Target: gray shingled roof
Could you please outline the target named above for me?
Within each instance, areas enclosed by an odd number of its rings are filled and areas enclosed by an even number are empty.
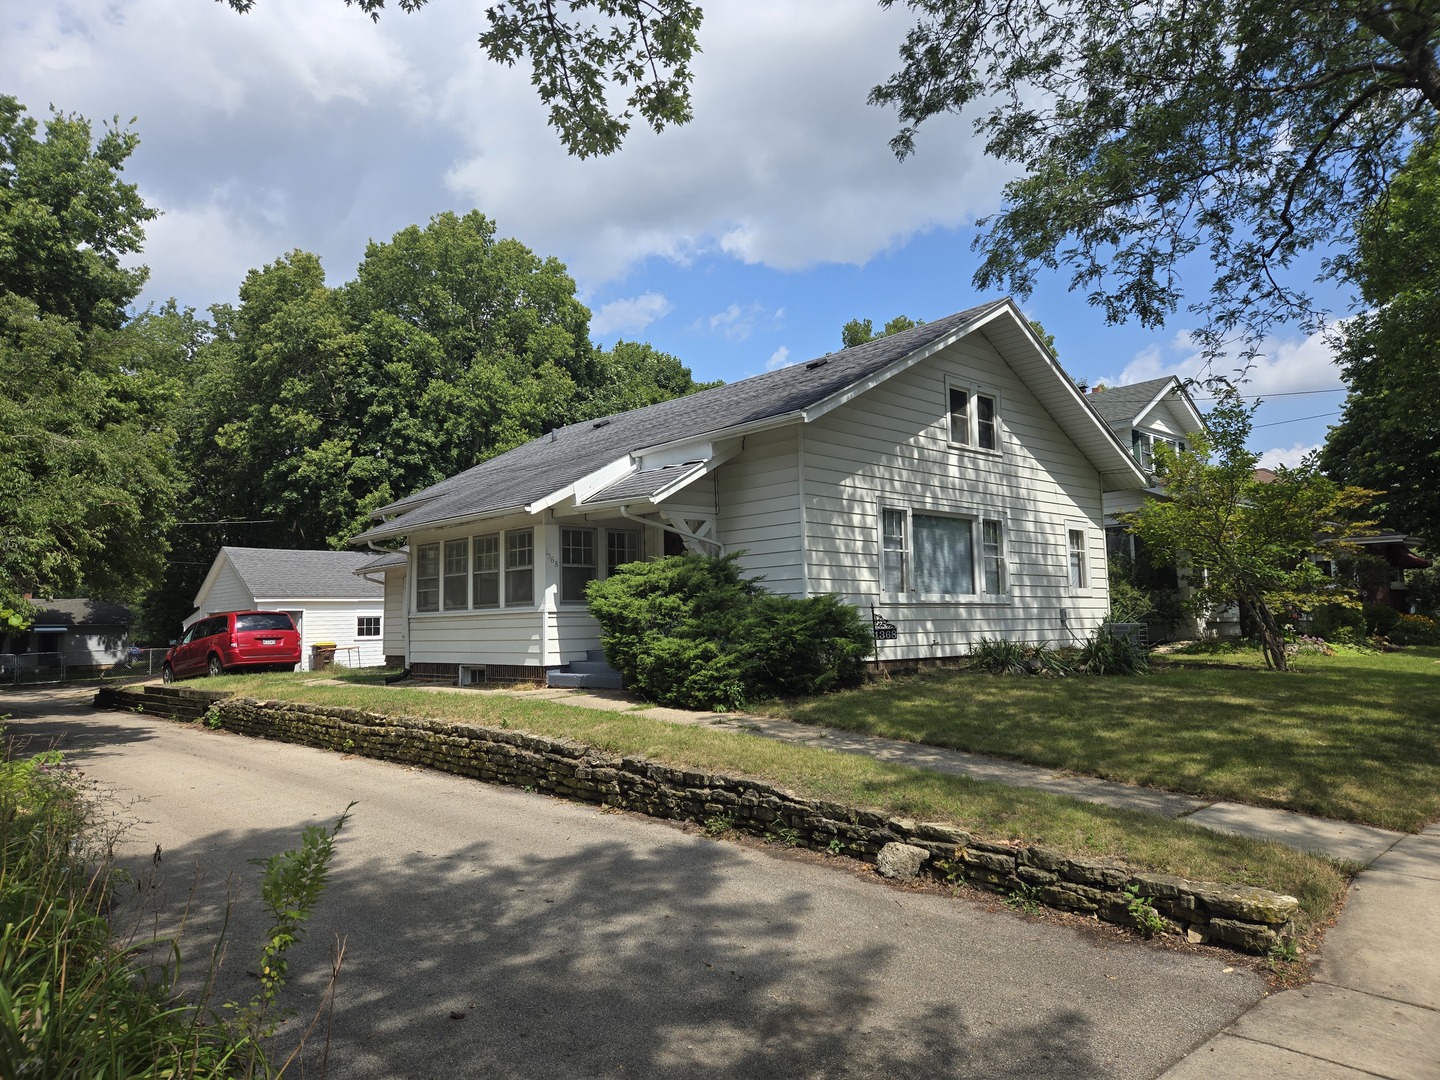
[[[523,507],[632,452],[685,438],[702,436],[800,411],[876,374],[897,361],[945,337],[1007,302],[999,299],[878,340],[778,370],[669,401],[559,429],[377,511],[400,516],[354,538],[352,544],[376,535],[396,535],[428,524]]]
[[[133,612],[127,607],[113,602],[89,599],[32,600],[36,612],[35,625],[76,627],[130,625],[134,620]]]
[[[408,566],[408,546],[403,546],[392,552],[383,552],[375,553],[372,559],[361,564],[352,572],[358,574],[376,572],[391,568],[402,568]]]
[[[652,497],[698,468],[703,463],[690,462],[638,471],[587,497],[583,502],[587,505]]]
[[[1096,391],[1088,395],[1088,401],[1112,428],[1130,426],[1136,418],[1166,387],[1174,382],[1173,375],[1162,378]]]
[[[221,548],[255,599],[379,599],[383,597],[383,585],[354,575],[355,570],[374,559],[376,553],[369,551],[326,551],[232,547]]]

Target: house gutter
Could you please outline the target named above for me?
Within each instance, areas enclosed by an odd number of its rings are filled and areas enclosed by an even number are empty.
[[[707,545],[717,548],[718,557],[724,557],[726,553],[725,545],[717,540],[702,537],[692,532],[668,524],[647,519],[631,513],[624,505],[616,507],[621,517],[649,527],[658,527],[663,531],[669,532],[693,541],[701,545]]]

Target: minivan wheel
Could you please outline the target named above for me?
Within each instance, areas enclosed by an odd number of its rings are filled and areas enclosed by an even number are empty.
[[[208,674],[211,676],[219,676],[224,674],[224,668],[219,655],[212,654],[209,659],[208,666]]]
[[[162,666],[162,683],[169,684],[175,681],[175,676],[172,667],[167,663]]]

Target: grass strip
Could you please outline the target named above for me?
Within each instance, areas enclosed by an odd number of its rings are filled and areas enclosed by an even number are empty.
[[[769,703],[756,711],[818,725],[997,756],[1134,784],[1416,832],[1440,817],[1440,647],[1418,647],[1399,653],[1341,653],[1333,656],[1301,655],[1292,674],[1259,670],[1258,659],[1240,651],[1165,658],[1165,666],[1149,677],[1061,679],[937,672],[878,681],[854,690],[799,701]]]
[[[1133,868],[1203,880],[1262,887],[1298,897],[1308,926],[1321,924],[1330,917],[1356,868],[1278,844],[1222,834],[1145,813],[1098,806],[1059,796],[877,761],[868,757],[774,741],[746,732],[672,724],[632,713],[591,710],[513,695],[450,693],[366,685],[362,676],[343,686],[298,675],[231,676],[206,681],[206,689],[226,689],[238,695],[502,727],[571,740],[609,754],[640,757],[675,766],[762,779],[804,796],[917,819],[953,822],[987,838],[1040,843],[1070,854],[1119,861]]]

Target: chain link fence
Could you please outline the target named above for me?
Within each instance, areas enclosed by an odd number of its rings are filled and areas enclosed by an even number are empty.
[[[61,682],[72,676],[79,678],[92,677],[102,674],[117,677],[154,677],[160,674],[167,648],[142,649],[137,647],[116,663],[97,667],[93,662],[77,664],[62,652],[47,652],[16,654],[0,652],[0,685]]]

